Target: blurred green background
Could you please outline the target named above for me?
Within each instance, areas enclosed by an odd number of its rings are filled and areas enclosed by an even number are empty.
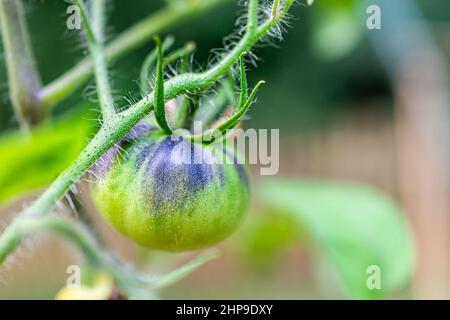
[[[450,49],[450,2],[443,0],[398,0],[397,4],[387,1],[316,0],[310,8],[302,2],[294,10],[282,42],[259,47],[254,51],[258,57],[257,68],[250,67],[248,75],[251,85],[263,78],[267,82],[244,124],[248,128],[280,129],[280,174],[275,180],[259,176],[259,168],[253,168],[255,190],[254,205],[243,227],[221,245],[222,255],[182,282],[162,292],[162,298],[321,298],[450,298],[450,292],[450,205],[448,161],[449,104],[447,98]],[[52,298],[65,283],[67,266],[80,260],[65,244],[51,237],[40,237],[25,245],[6,267],[0,268],[0,298]],[[34,50],[43,82],[48,83],[80,60],[87,52],[80,33],[65,28],[67,2],[47,1],[27,1],[27,16]],[[163,34],[174,34],[178,46],[193,39],[199,47],[195,54],[199,69],[205,68],[211,58],[210,49],[222,47],[222,39],[234,31],[234,21],[242,8],[234,0],[225,3],[195,19],[182,22]],[[1,153],[0,202],[12,192],[6,182],[15,174],[7,173],[8,163],[19,162],[30,163],[33,156],[22,153],[13,113],[9,102],[4,61],[0,59],[0,140]],[[106,241],[123,257],[135,262],[146,270],[157,272],[181,263],[189,254],[179,256],[145,252],[113,232],[93,213],[94,223],[100,225]],[[148,44],[111,65],[112,86],[119,105],[127,106],[127,99],[139,99],[137,81],[142,61],[153,46],[149,38]],[[111,1],[107,31],[110,38],[165,5],[164,1]],[[38,177],[46,168],[47,161],[69,162],[83,145],[75,145],[65,131],[60,130],[58,146],[71,145],[70,152],[58,160],[43,158],[39,167],[29,169],[29,175],[36,175],[35,181],[24,181],[18,190],[27,189],[45,182],[46,177]],[[95,105],[95,92],[91,81],[55,108],[54,119],[60,119],[81,103]],[[384,286],[381,293],[366,290],[364,280],[368,275],[362,265],[382,264]],[[382,30],[368,30],[366,26],[368,4],[377,4],[381,7]],[[33,195],[4,203],[2,210],[5,221]],[[403,33],[407,50],[395,51],[404,43],[393,38],[394,31],[406,30],[409,23],[419,28],[419,33]],[[428,55],[407,63],[411,48],[422,48]],[[85,142],[89,130],[79,123],[76,131]],[[53,177],[61,169],[48,167]],[[411,74],[403,70],[417,68],[420,72]],[[43,128],[38,139],[48,139]],[[85,206],[90,210],[89,199],[84,199]],[[440,57],[438,69],[432,64]],[[69,126],[63,118],[61,128]],[[50,152],[42,147],[41,155]],[[95,114],[80,116],[94,118]]]

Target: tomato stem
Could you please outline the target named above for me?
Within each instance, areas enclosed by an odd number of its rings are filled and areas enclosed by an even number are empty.
[[[87,40],[91,54],[94,60],[95,77],[97,86],[97,93],[99,100],[102,113],[104,119],[109,118],[116,113],[113,96],[112,95],[108,75],[106,62],[103,45],[104,31],[104,14],[105,0],[97,0],[92,3],[92,19],[89,19],[88,12],[83,0],[73,0],[73,3],[79,6],[86,35]]]
[[[41,87],[41,81],[39,73],[36,66],[30,42],[22,1],[18,0],[2,0],[0,3],[0,29],[2,36],[8,77],[10,98],[18,121],[24,131],[26,131],[30,124],[36,123],[44,118],[45,113],[41,106],[41,102],[38,96],[38,93]]]

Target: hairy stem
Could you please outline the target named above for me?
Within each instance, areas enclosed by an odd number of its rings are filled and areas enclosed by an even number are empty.
[[[10,94],[10,98],[18,120],[22,127],[26,127],[30,124],[38,122],[43,116],[42,108],[40,108],[40,101],[38,97],[38,92],[41,86],[41,82],[39,74],[36,67],[30,43],[22,2],[21,0],[0,0],[0,19],[1,25],[0,29],[3,40],[8,77]]]
[[[68,240],[73,244],[80,249],[83,253],[89,265],[95,268],[104,270],[113,276],[115,282],[123,292],[130,296],[136,296],[141,294],[135,289],[141,285],[141,280],[137,279],[134,275],[123,268],[119,261],[115,260],[109,253],[100,246],[97,241],[83,224],[63,218],[50,216],[38,219],[26,217],[21,217],[15,220],[8,228],[2,236],[4,240],[0,244],[0,261],[2,261],[25,239],[38,233],[47,232],[51,232],[59,235]]]
[[[93,2],[92,7],[93,14],[92,15],[92,25],[88,18],[88,14],[83,1],[81,0],[74,0],[74,3],[78,5],[81,9],[83,25],[86,32],[90,51],[94,61],[96,82],[97,86],[97,92],[104,120],[115,114],[115,109],[110,87],[103,45],[104,31],[104,18],[105,0],[97,0]]]
[[[59,233],[68,238],[80,248],[91,265],[97,266],[101,263],[97,253],[95,241],[91,237],[90,233],[80,225],[65,220],[61,218],[47,217],[40,219],[36,219],[28,217],[22,217],[16,219],[9,227],[7,231],[3,235],[4,239],[1,243],[0,252],[0,261],[3,261],[6,257],[16,246],[22,240],[30,236],[39,232],[51,230]]]
[[[249,0],[248,8],[247,21],[247,33],[255,33],[257,27],[258,9],[259,0]]]
[[[30,206],[23,212],[27,215],[34,216],[40,216],[49,212],[55,204],[70,188],[73,184],[77,182],[88,169],[108,150],[118,141],[126,135],[127,129],[122,128],[129,128],[125,125],[114,128],[117,122],[117,118],[111,118],[100,130],[78,157],[73,164],[60,175],[56,179],[46,191]]]
[[[48,216],[38,219],[22,217],[15,220],[4,234],[4,240],[0,244],[0,261],[3,261],[17,246],[20,242],[37,234],[50,232],[61,236],[77,247],[84,255],[88,264],[93,268],[107,272],[113,277],[118,288],[130,298],[146,299],[154,297],[154,290],[168,286],[185,277],[200,266],[208,261],[217,257],[218,253],[214,251],[210,251],[200,255],[182,267],[171,272],[161,277],[150,276],[125,266],[118,260],[109,254],[98,242],[88,229],[83,224],[61,217]]]
[[[173,6],[168,6],[142,20],[122,33],[114,40],[105,46],[105,60],[112,61],[124,56],[131,51],[141,46],[149,41],[154,34],[163,32],[173,26],[188,20],[193,19],[203,13],[221,4],[232,0],[187,0],[183,5]],[[43,87],[38,96],[48,108],[59,102],[74,92],[90,78],[94,67],[94,61],[90,56],[81,61],[74,67],[47,85]]]

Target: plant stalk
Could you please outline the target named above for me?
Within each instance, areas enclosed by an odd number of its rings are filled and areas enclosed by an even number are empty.
[[[97,93],[102,111],[103,119],[108,118],[115,114],[114,100],[112,95],[109,81],[106,61],[104,53],[103,43],[104,35],[104,26],[105,20],[104,16],[105,4],[105,0],[96,0],[92,6],[92,24],[89,19],[87,9],[82,0],[74,0],[73,2],[78,5],[81,9],[83,23],[87,36],[87,40],[91,54],[94,60],[96,85],[97,85]]]
[[[38,95],[41,85],[41,81],[40,76],[36,67],[28,33],[26,21],[24,15],[24,8],[21,0],[0,0],[0,13],[1,31],[4,47],[5,59],[7,68],[10,97],[17,119],[22,128],[26,128],[31,124],[39,122],[44,116],[44,111],[41,107],[41,102]]]

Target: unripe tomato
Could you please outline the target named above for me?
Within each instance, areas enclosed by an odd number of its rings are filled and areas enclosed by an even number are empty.
[[[249,202],[249,189],[247,172],[244,166],[237,163],[235,155],[221,147],[204,145],[184,140],[176,141],[172,138],[147,134],[129,145],[122,154],[115,159],[98,180],[92,190],[93,199],[97,207],[104,217],[120,232],[139,243],[149,248],[171,251],[180,251],[200,248],[214,244],[222,240],[234,231],[243,217]]]

